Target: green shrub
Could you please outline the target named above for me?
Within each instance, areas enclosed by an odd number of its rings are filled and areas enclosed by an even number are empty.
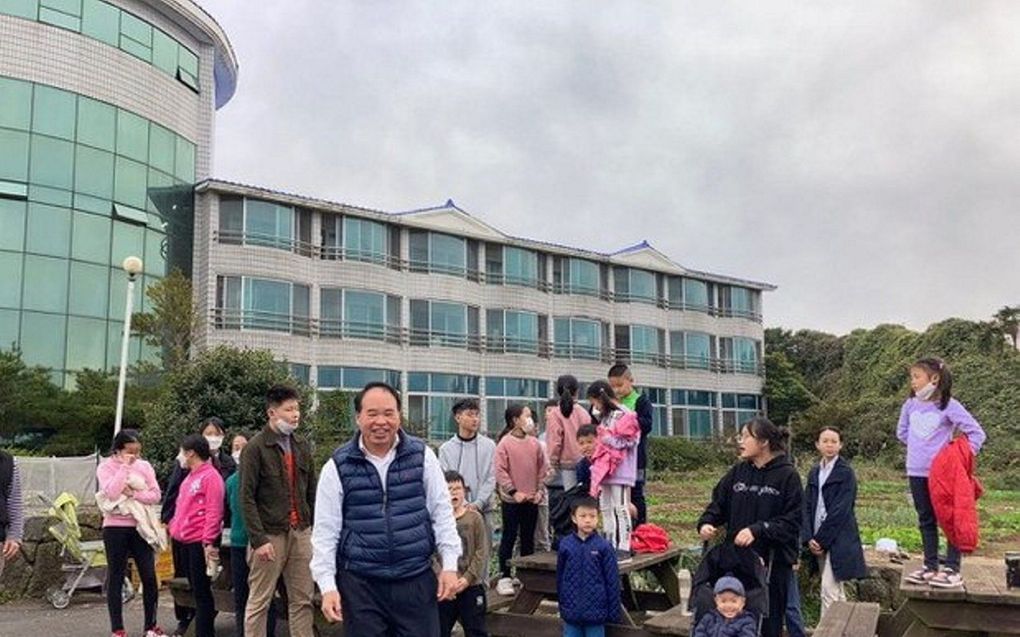
[[[696,441],[678,437],[651,437],[648,441],[649,469],[654,473],[691,471],[703,469],[707,467],[726,467],[733,463],[736,457],[733,449],[718,441]]]

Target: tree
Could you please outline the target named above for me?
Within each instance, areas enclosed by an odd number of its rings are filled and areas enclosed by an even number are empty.
[[[45,427],[52,426],[52,417],[60,412],[59,404],[62,399],[63,390],[51,382],[48,370],[42,367],[30,367],[25,364],[18,350],[0,351],[0,435],[8,436],[25,427]]]
[[[818,400],[806,386],[803,377],[782,351],[767,352],[765,359],[766,378],[764,392],[767,402],[770,419],[778,425],[788,425],[792,418],[807,409]]]
[[[320,467],[332,454],[335,449],[350,439],[354,431],[352,393],[340,391],[320,391],[317,397],[317,404],[314,412],[310,417],[305,419],[307,426],[306,432],[314,442],[315,467]]]
[[[147,344],[161,349],[164,367],[167,371],[177,369],[188,360],[192,335],[197,326],[197,318],[194,308],[191,281],[178,269],[174,269],[169,275],[149,286],[146,292],[151,308],[149,312],[135,314],[132,319],[132,325],[135,332],[142,336]]]
[[[220,346],[202,353],[194,359],[169,371],[165,376],[162,395],[147,409],[144,436],[146,456],[156,467],[159,475],[168,475],[180,442],[186,434],[196,433],[199,421],[209,416],[221,417],[230,431],[256,431],[265,425],[265,393],[274,384],[291,384],[302,393],[302,412],[310,414],[312,391],[289,376],[286,366],[275,360],[269,350],[242,350],[226,346]]]
[[[1018,349],[1018,335],[1020,335],[1020,306],[1004,306],[993,316],[993,322],[1004,337],[1010,337],[1014,349]]]

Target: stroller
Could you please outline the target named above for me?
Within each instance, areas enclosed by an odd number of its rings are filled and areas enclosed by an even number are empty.
[[[692,579],[689,609],[693,614],[692,628],[697,625],[703,616],[715,608],[713,586],[718,579],[726,575],[731,575],[739,579],[744,586],[746,595],[745,611],[754,612],[757,618],[757,629],[756,634],[760,635],[763,621],[769,614],[769,594],[768,587],[771,575],[773,557],[771,551],[766,564],[751,547],[738,547],[730,541],[709,548],[706,542],[702,548],[703,558]]]
[[[57,609],[67,608],[75,591],[81,589],[105,589],[107,562],[103,541],[81,541],[81,529],[78,522],[77,509],[79,502],[73,494],[63,492],[52,502],[40,493],[39,497],[49,506],[48,515],[56,519],[57,523],[48,528],[49,533],[61,544],[61,555],[66,561],[60,568],[66,575],[63,585],[51,587],[46,593],[47,600]],[[129,578],[125,577],[122,599],[125,603],[134,597],[134,591]]]

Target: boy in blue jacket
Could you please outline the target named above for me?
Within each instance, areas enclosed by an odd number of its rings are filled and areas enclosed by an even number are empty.
[[[744,588],[740,580],[732,576],[728,575],[718,578],[713,590],[717,608],[702,617],[695,629],[692,637],[757,637],[758,627],[755,614],[745,611],[746,596]]]
[[[606,623],[618,623],[621,614],[620,577],[615,550],[606,539],[597,533],[599,510],[598,502],[589,496],[577,498],[573,503],[571,516],[577,530],[560,542],[557,567],[557,589],[559,596],[559,613],[564,622],[564,637],[604,637]]]

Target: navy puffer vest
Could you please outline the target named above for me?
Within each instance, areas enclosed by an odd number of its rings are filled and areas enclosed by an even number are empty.
[[[430,568],[435,546],[431,517],[428,512],[423,478],[425,443],[419,439],[400,432],[395,457],[387,472],[387,486],[383,491],[377,469],[366,457],[359,444],[360,434],[333,454],[343,493],[342,508],[343,521],[336,567],[362,576],[390,580],[401,579],[418,575]]]

